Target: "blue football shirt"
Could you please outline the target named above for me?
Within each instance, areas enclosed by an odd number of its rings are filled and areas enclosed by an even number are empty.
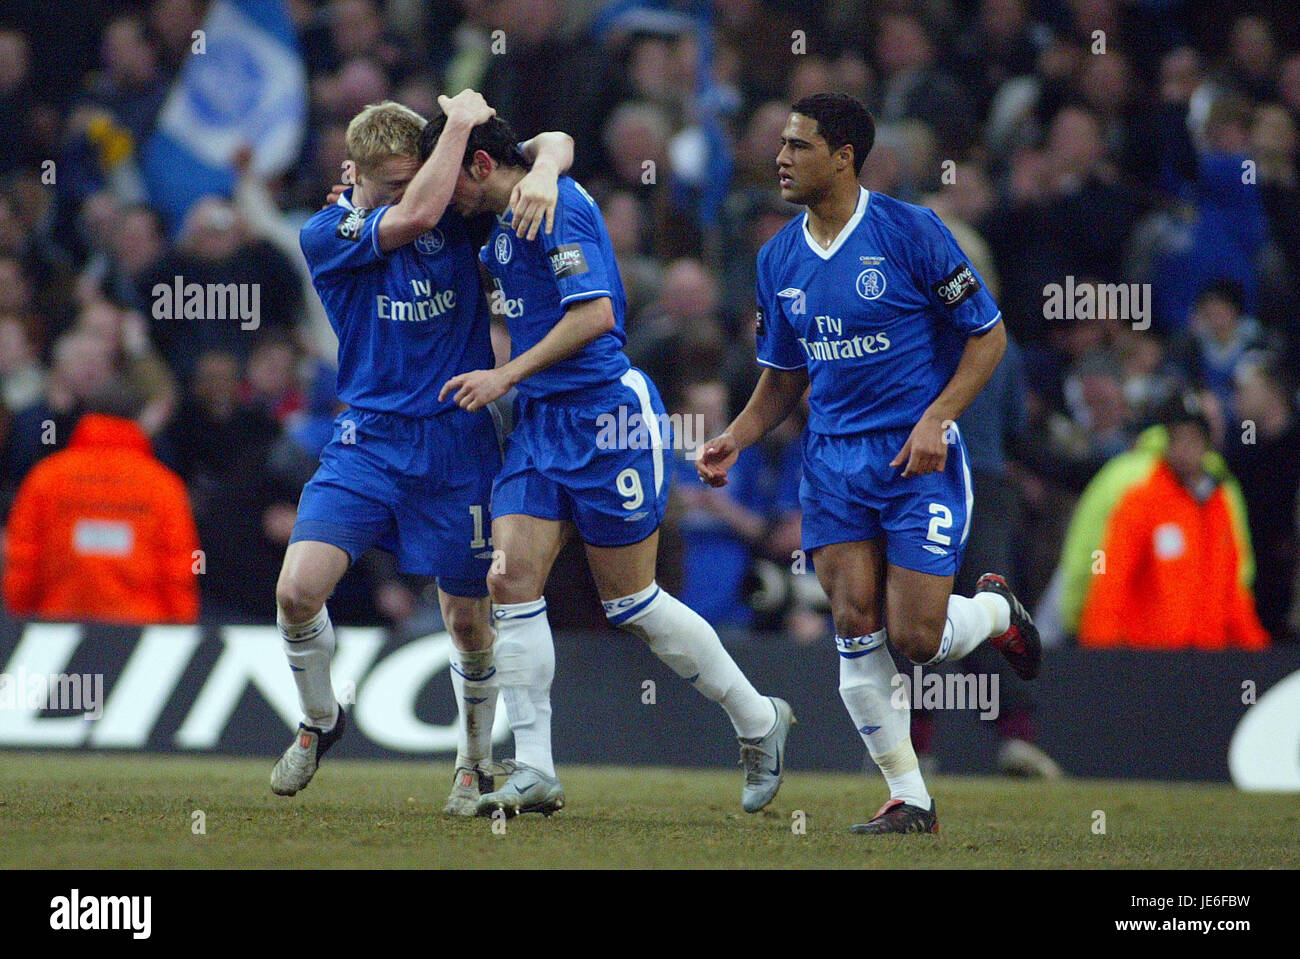
[[[810,431],[834,435],[913,427],[954,374],[968,336],[992,329],[1002,314],[949,231],[932,211],[860,188],[857,209],[829,250],[820,248],[806,229],[807,213],[792,221],[760,249],[757,265],[757,354],[760,364],[779,369],[807,369],[810,382]]]
[[[516,388],[526,397],[541,398],[616,382],[631,367],[622,349],[626,339],[624,328],[626,302],[612,244],[597,204],[579,183],[566,176],[559,179],[553,233],[540,232],[533,241],[521,240],[514,234],[509,213],[499,219],[479,256],[492,276],[499,308],[504,311],[515,357],[539,343],[562,318],[568,307],[580,301],[610,297],[616,325],[580,350],[520,382]]]
[[[458,373],[495,366],[489,336],[489,313],[481,289],[477,261],[462,218],[450,209],[433,229],[386,255],[379,247],[377,227],[389,206],[367,210],[352,206],[349,190],[337,203],[316,213],[302,228],[300,240],[315,286],[339,340],[337,386],[339,398],[353,408],[425,418],[457,407],[451,397],[439,403],[437,396],[442,384]]]

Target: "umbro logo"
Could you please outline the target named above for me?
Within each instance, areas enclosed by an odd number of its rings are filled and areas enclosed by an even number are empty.
[[[777,294],[778,298],[788,299],[792,301],[790,309],[792,314],[797,315],[803,315],[806,311],[806,295],[804,290],[798,288],[790,287],[781,291]]]
[[[923,544],[923,548],[937,555],[942,556],[948,555],[948,551],[941,547],[930,544]]]

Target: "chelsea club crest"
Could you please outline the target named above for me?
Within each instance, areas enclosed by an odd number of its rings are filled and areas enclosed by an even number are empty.
[[[445,244],[445,240],[439,229],[433,228],[419,235],[414,242],[418,252],[424,255],[432,255],[441,251]]]

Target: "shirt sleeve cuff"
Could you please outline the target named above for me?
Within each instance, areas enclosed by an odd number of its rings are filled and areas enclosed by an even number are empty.
[[[575,302],[605,297],[613,297],[609,290],[590,290],[588,291],[581,291],[570,294],[561,298],[560,305],[565,306]]]
[[[1002,313],[1000,310],[993,318],[978,328],[971,331],[969,335],[978,335],[992,328],[1002,317]]]

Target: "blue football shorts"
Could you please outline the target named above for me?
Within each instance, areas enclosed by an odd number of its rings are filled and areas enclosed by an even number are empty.
[[[909,438],[911,429],[884,430],[839,436],[804,431],[802,457],[803,475],[799,491],[802,513],[802,546],[807,552],[834,543],[872,540],[884,535],[887,562],[899,567],[940,576],[954,575],[960,566],[973,506],[973,490],[965,448],[958,429],[953,427],[944,471],[904,478],[901,467],[888,466]]]
[[[440,588],[452,595],[471,597],[487,596],[486,575],[491,564],[490,506],[492,482],[501,465],[500,439],[493,414],[488,408],[471,413],[458,408],[427,419],[350,408],[336,417],[332,439],[322,452],[320,466],[302,492],[291,542],[310,540],[329,543],[345,550],[353,561],[372,546],[393,553],[402,572],[437,577]]]
[[[656,387],[644,373],[633,367],[616,383],[540,400],[521,395],[506,449],[503,468],[493,488],[493,516],[519,514],[574,523],[583,542],[599,547],[618,547],[642,541],[656,531],[666,510],[670,483],[671,427]]]

